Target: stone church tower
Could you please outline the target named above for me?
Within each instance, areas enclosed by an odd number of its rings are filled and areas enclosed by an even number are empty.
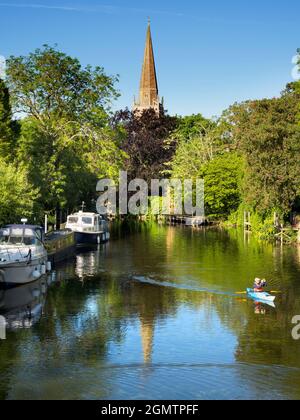
[[[160,100],[158,93],[158,87],[156,71],[152,40],[150,24],[150,20],[149,22],[147,32],[143,66],[140,84],[140,88],[139,97],[138,101],[134,101],[133,111],[142,112],[149,109],[154,109],[158,116],[159,115],[164,112],[162,103]]]

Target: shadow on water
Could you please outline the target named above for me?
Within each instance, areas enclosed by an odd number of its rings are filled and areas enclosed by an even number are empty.
[[[134,225],[113,227],[113,241],[104,246],[79,250],[75,261],[61,265],[49,276],[35,283],[16,289],[0,292],[0,314],[6,317],[8,323],[7,340],[0,342],[0,398],[5,399],[67,399],[127,399],[167,399],[174,398],[209,399],[300,398],[300,343],[291,338],[291,318],[300,311],[300,251],[295,248],[279,248],[270,244],[262,244],[235,231],[197,230],[159,226],[155,224],[140,224],[136,230]],[[275,309],[235,295],[236,291],[245,290],[257,275],[271,279],[271,286],[284,292],[278,297]]]

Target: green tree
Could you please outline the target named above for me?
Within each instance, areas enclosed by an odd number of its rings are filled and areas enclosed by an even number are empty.
[[[173,137],[179,140],[189,141],[195,137],[199,136],[199,134],[203,134],[206,132],[207,128],[211,126],[212,123],[213,122],[203,117],[201,114],[194,114],[190,116],[178,117],[177,127],[173,134]]]
[[[12,100],[14,111],[21,112],[38,120],[42,128],[47,131],[57,129],[53,121],[63,119],[67,122],[90,122],[99,127],[103,127],[107,119],[107,111],[110,107],[111,101],[119,95],[113,85],[119,80],[115,77],[106,75],[103,68],[97,66],[94,70],[90,65],[83,69],[78,59],[69,56],[45,44],[43,48],[36,50],[27,56],[11,57],[7,60],[7,80]]]
[[[225,153],[210,161],[203,167],[202,172],[205,183],[205,210],[207,215],[216,219],[227,219],[229,215],[237,210],[241,202],[241,182],[243,171],[243,159],[236,153]]]
[[[201,120],[196,130],[193,124],[191,132],[185,130],[181,133],[180,129],[174,132],[174,136],[178,138],[176,152],[170,164],[170,171],[172,179],[179,179],[183,180],[188,179],[204,179],[205,183],[205,200],[206,214],[216,219],[223,219],[229,216],[232,211],[236,211],[241,201],[240,181],[243,171],[242,158],[235,152],[231,152],[231,136],[227,135],[228,127],[223,120],[210,122]]]
[[[12,149],[14,145],[14,135],[12,123],[12,112],[10,104],[10,98],[9,91],[2,79],[0,79],[0,156],[6,159],[10,158],[12,154]]]
[[[295,84],[295,88],[296,92],[300,95],[300,78]],[[300,76],[300,47],[297,51],[298,55],[298,70]],[[299,125],[300,123],[300,102],[299,104],[298,121]]]
[[[203,166],[224,151],[229,151],[228,141],[225,134],[223,121],[216,122],[204,120],[203,124],[197,125],[197,131],[193,125],[191,133],[185,130],[181,131],[180,126],[177,130],[176,129],[167,143],[172,142],[177,146],[176,151],[169,165],[172,178],[185,179],[196,179],[201,175]]]
[[[275,208],[285,216],[289,213],[299,193],[300,178],[299,167],[300,143],[300,128],[297,124],[297,113],[300,97],[295,91],[294,87],[290,86],[280,98],[252,101],[235,105],[230,110],[230,118],[232,125],[232,133],[235,140],[236,148],[244,155],[246,160],[244,190],[244,203],[262,215],[266,215]]]
[[[102,68],[97,67],[93,70],[90,66],[83,68],[78,60],[48,46],[44,46],[25,57],[11,57],[7,62],[7,77],[14,111],[28,115],[23,123],[18,152],[18,162],[25,162],[31,182],[40,190],[40,204],[47,211],[56,211],[58,225],[62,208],[71,211],[83,200],[89,203],[95,198],[97,177],[115,176],[117,170],[122,163],[122,154],[117,154],[118,138],[109,127],[110,103],[119,95],[113,86],[118,78],[107,76]]]
[[[13,164],[9,164],[0,158],[0,225],[19,222],[22,217],[26,217],[33,221],[34,207],[38,193],[29,182],[26,171],[20,168],[16,168]]]
[[[83,154],[80,148],[82,144],[76,141],[71,141],[69,137],[60,136],[56,138],[46,134],[37,121],[27,117],[22,123],[21,134],[19,142],[18,155],[18,161],[25,167],[28,172],[30,181],[38,189],[40,193],[38,201],[39,207],[49,212],[59,209],[67,208],[72,209],[82,201],[86,199],[95,190],[96,178],[89,170],[86,163],[82,158]]]

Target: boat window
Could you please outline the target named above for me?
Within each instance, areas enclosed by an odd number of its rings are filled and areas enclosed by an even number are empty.
[[[0,243],[8,245],[23,245],[23,244],[27,246],[34,245],[37,243],[37,239],[35,233],[36,232],[31,229],[13,228],[9,229],[4,229],[0,231]]]
[[[26,228],[24,231],[24,244],[28,246],[37,244],[37,236],[40,236],[40,232],[39,231],[35,231],[31,229]]]
[[[9,230],[1,230],[0,233],[0,244],[6,244],[8,242],[9,238]]]
[[[24,244],[28,246],[33,245],[35,245],[37,241],[35,237],[24,237]]]
[[[8,237],[8,239],[7,244],[12,245],[19,245],[23,244],[23,236],[12,236]]]
[[[10,232],[10,236],[17,237],[23,237],[23,229],[21,228],[12,228]]]
[[[78,217],[68,217],[68,223],[73,224],[77,224],[78,222]]]
[[[35,231],[35,235],[41,242],[42,240],[42,234],[41,229],[40,231],[39,229]]]
[[[82,220],[83,224],[92,225],[93,223],[93,218],[89,217],[82,217]]]

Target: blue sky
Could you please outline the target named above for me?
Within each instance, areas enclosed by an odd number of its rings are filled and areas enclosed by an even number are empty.
[[[152,29],[160,92],[170,113],[185,115],[201,112],[206,116],[218,115],[232,103],[248,99],[276,96],[292,78],[292,59],[300,43],[300,0],[215,0],[210,2],[201,0],[166,0],[162,1],[112,0],[22,0],[0,1],[0,56],[26,54],[45,43],[58,45],[60,49],[80,59],[83,64],[102,65],[108,74],[120,74],[119,90],[122,96],[115,105],[116,109],[132,105],[133,96],[138,90],[148,15],[152,22]]]

